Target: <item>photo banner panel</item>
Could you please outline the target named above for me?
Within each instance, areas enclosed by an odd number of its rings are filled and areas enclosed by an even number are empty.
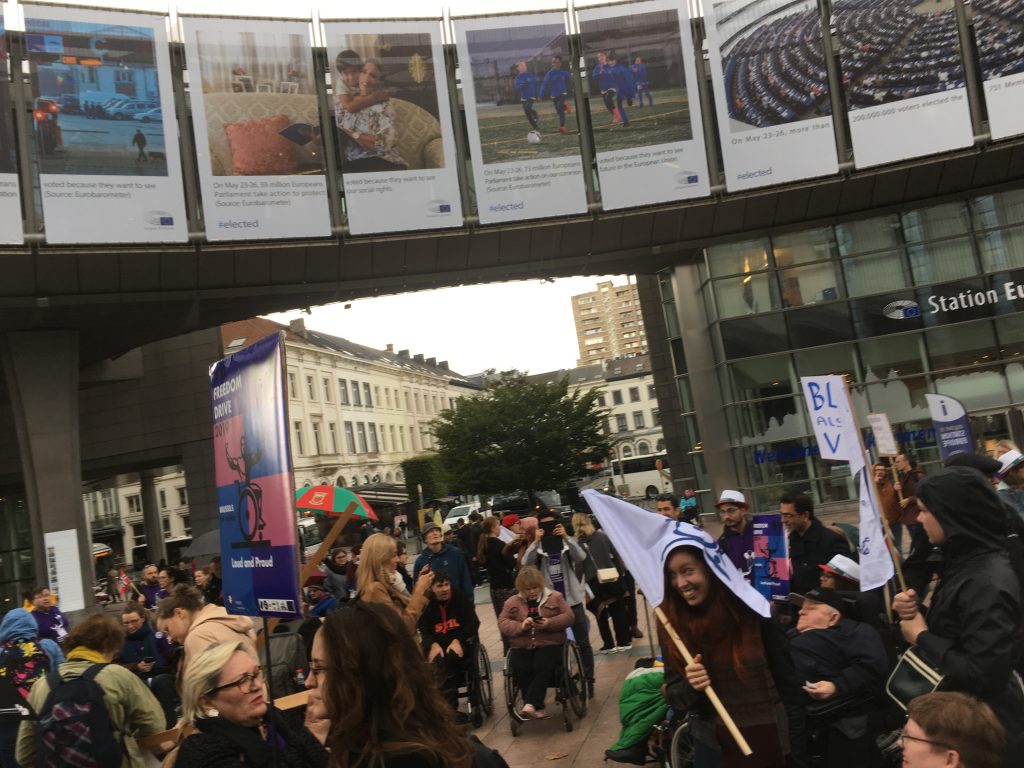
[[[992,139],[997,140],[1024,133],[1024,5],[1018,0],[973,0],[971,4],[978,52],[980,56],[981,71]]]
[[[0,5],[0,244],[21,244],[23,240],[17,159],[17,149],[11,116],[12,111],[4,19],[2,5]]]
[[[676,3],[656,0],[577,10],[585,66],[584,81],[590,89],[589,104],[603,208],[607,210],[690,199],[711,194],[689,20]],[[542,98],[553,98],[550,88],[542,88]]]
[[[833,10],[840,45],[839,54],[856,168],[866,168],[972,146],[973,136],[953,0],[836,0]]]
[[[838,163],[819,12],[815,0],[713,0],[705,20],[720,139],[728,191],[733,192],[836,174]]]
[[[325,22],[324,31],[334,97],[334,124],[338,135],[340,164],[349,228],[353,235],[459,227],[463,221],[456,152],[442,42],[440,20],[413,21]]]
[[[309,23],[294,21],[265,21],[245,19],[184,18],[185,47],[201,193],[207,236],[211,241],[330,236],[331,226]]]
[[[564,12],[479,18],[453,19],[460,68],[479,219],[484,224],[582,214],[588,210],[575,105],[570,97],[562,101],[540,98],[544,80],[555,67],[555,57],[561,58],[563,68],[570,59]]]
[[[49,6],[25,5],[25,49],[30,69],[33,101],[32,122],[32,149],[38,162],[46,240],[52,244],[185,242],[188,236],[165,16]]]

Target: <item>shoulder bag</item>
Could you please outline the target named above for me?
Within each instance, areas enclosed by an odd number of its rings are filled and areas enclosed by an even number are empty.
[[[905,711],[913,699],[931,692],[939,688],[944,678],[942,672],[927,660],[922,653],[915,648],[910,648],[901,655],[886,684],[886,693]]]

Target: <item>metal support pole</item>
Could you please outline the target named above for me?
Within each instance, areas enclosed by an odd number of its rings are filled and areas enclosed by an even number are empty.
[[[184,78],[186,63],[184,44],[180,42],[172,42],[169,46],[174,100],[177,123],[182,174],[185,194],[187,220],[189,233],[202,233],[205,237],[205,224],[198,181],[197,159],[191,126],[192,122],[191,106],[186,93]]]
[[[847,111],[844,107],[841,70],[838,53],[838,42],[834,36],[835,32],[832,26],[832,15],[831,0],[819,0],[822,34],[822,41],[829,86],[829,94],[835,139],[840,163],[851,160],[853,153],[852,143],[847,122]]]
[[[585,87],[579,63],[583,55],[582,39],[578,33],[566,37],[572,65],[573,80],[576,97],[575,102],[577,123],[579,132],[583,165],[585,171],[583,175],[586,191],[588,206],[598,205],[600,201],[599,185],[594,182],[598,178],[596,152],[594,148],[590,108],[589,80]]]
[[[334,229],[347,224],[347,218],[342,210],[341,193],[343,187],[340,169],[337,132],[335,126],[333,104],[327,90],[326,78],[316,77],[315,84],[319,106],[322,157],[324,168],[331,218]],[[318,73],[332,71],[325,47],[315,47],[313,51],[314,71]]]
[[[31,153],[29,149],[33,132],[31,121],[32,109],[32,100],[30,82],[23,70],[23,63],[25,56],[24,32],[8,32],[9,49],[12,80],[11,87],[14,112],[14,128],[18,153],[19,179],[25,234],[36,235],[42,232],[43,224],[41,217],[41,190],[37,190],[35,182],[39,175],[33,173]]]
[[[456,75],[458,60],[455,44],[444,44],[443,52],[449,95],[449,100],[455,145],[458,158],[454,158],[458,177],[464,221],[469,225],[471,214],[475,220],[476,209],[475,202],[475,189],[467,169],[472,165],[466,139],[466,132],[461,128],[465,123],[463,110],[460,106],[460,92]],[[471,66],[467,61],[466,71],[461,73],[463,78],[472,77]]]

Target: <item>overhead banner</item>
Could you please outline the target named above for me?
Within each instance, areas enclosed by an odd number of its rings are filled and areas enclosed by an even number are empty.
[[[840,42],[840,61],[849,114],[850,130],[856,168],[865,168],[971,146],[973,139],[954,5],[951,0],[835,0],[833,11]]]
[[[255,343],[215,363],[210,369],[214,425],[214,454],[225,609],[230,613],[295,618],[301,616],[296,521],[284,379],[284,335],[280,332]]]
[[[452,20],[455,30],[479,219],[484,224],[580,214],[586,213],[587,205],[575,104],[571,92],[563,98],[543,99],[541,94],[545,79],[553,90],[551,70],[571,68],[564,12]]]
[[[960,453],[973,453],[974,447],[969,418],[963,405],[958,399],[947,396],[927,393],[925,396],[936,431],[940,455],[943,462],[950,456]]]
[[[1017,0],[972,0],[973,22],[981,68],[991,136],[995,140],[1024,133],[1024,22],[1024,10]]]
[[[15,138],[11,119],[12,110],[3,8],[0,4],[0,244],[22,244],[23,238]]]
[[[31,74],[33,151],[38,163],[46,239],[48,243],[71,244],[138,242],[185,242],[187,231],[165,16],[48,6],[25,5],[25,46]]]
[[[787,602],[790,591],[791,564],[789,559],[788,536],[782,522],[781,516],[777,514],[753,515],[751,523],[753,540],[752,586],[769,601],[780,602]]]
[[[334,122],[338,137],[344,194],[350,232],[360,234],[454,227],[463,223],[454,137],[439,20],[412,21],[330,22],[323,25],[334,95]]]
[[[184,18],[183,23],[198,166],[207,236],[211,241],[330,236],[331,229],[309,22],[238,19]]]
[[[733,192],[838,173],[838,162],[819,14],[815,0],[715,0],[705,20],[727,189]]]
[[[688,17],[678,3],[656,0],[577,10],[589,97],[591,123],[601,188],[602,207],[607,210],[696,198],[710,193],[692,39]],[[557,83],[572,83],[567,61],[548,72],[542,82],[541,101],[551,102],[562,119],[563,111],[558,104],[572,94]]]

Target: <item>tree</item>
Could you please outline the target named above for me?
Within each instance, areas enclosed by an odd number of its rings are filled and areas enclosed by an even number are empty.
[[[444,410],[432,424],[439,448],[438,453],[453,488],[459,493],[484,494],[558,489],[582,474],[586,464],[604,461],[609,453],[610,441],[601,428],[605,412],[598,406],[597,390],[568,392],[568,377],[555,382],[531,382],[522,374],[512,371],[488,383],[480,396],[459,399],[457,410]]]
[[[418,492],[417,485],[422,485],[424,502],[429,506],[429,502],[435,499],[444,497],[448,491],[447,483],[439,457],[435,455],[423,455],[403,460],[401,465],[409,498],[418,501]]]

